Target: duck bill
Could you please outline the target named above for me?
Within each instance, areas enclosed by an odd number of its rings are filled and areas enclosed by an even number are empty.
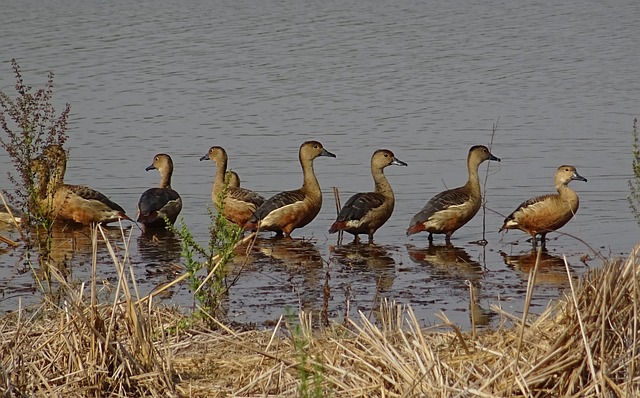
[[[326,156],[336,158],[336,155],[330,152],[325,149],[324,148],[320,154],[320,156]]]
[[[396,158],[394,158],[392,162],[389,164],[393,165],[404,166],[408,166],[408,164],[407,163]]]

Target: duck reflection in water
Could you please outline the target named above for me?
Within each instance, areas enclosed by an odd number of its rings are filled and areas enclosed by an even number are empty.
[[[93,258],[92,230],[78,224],[54,224],[49,234],[42,227],[36,234],[38,248],[38,261],[41,269],[34,271],[43,277],[51,267],[55,267],[61,277],[74,276],[74,268],[77,268],[75,277],[84,278],[86,273],[90,271]],[[112,264],[112,259],[99,231],[97,237],[97,248],[96,259],[98,264]],[[122,243],[122,230],[118,228],[107,228],[103,226],[104,233],[117,252]],[[111,275],[106,275],[111,270],[115,271],[113,267],[106,272],[101,272],[100,278],[106,279]]]
[[[362,245],[355,241],[345,245],[337,246],[333,252],[332,259],[345,266],[359,271],[372,272],[376,279],[376,292],[383,292],[391,290],[396,276],[395,268],[396,262],[385,247],[377,244]]]
[[[269,288],[276,292],[280,291],[284,288],[287,294],[294,292],[298,297],[300,308],[309,311],[315,311],[321,309],[325,275],[323,258],[313,242],[308,239],[274,237],[270,238],[257,238],[253,248],[256,255],[253,266],[268,274],[275,281]]]
[[[536,277],[536,283],[542,283],[560,285],[564,285],[568,280],[564,259],[561,257],[550,254],[543,246],[541,249],[540,263]],[[516,255],[510,255],[504,252],[500,251],[502,257],[505,264],[521,272],[524,279],[528,278],[529,273],[535,266],[537,259],[538,249],[533,250]]]
[[[174,232],[164,229],[154,229],[150,228],[143,231],[138,238],[138,253],[146,267],[175,268],[180,262],[180,258],[182,255],[182,249],[180,245],[180,241]],[[152,272],[147,268],[147,274]]]
[[[77,224],[68,224],[66,225],[54,225],[51,231],[51,249],[49,254],[51,259],[56,263],[60,263],[73,260],[81,264],[85,261],[90,263],[92,258],[92,240],[91,236],[92,230]],[[105,235],[109,240],[111,244],[119,245],[122,241],[122,230],[118,227],[108,227],[102,226]],[[100,243],[104,241],[99,231],[97,236],[98,244],[98,259],[105,258],[110,258],[105,246]],[[46,232],[43,231],[37,236],[43,246],[48,238],[49,239]]]
[[[254,247],[264,255],[272,259],[278,260],[288,267],[302,267],[311,269],[318,268],[322,269],[323,265],[323,260],[318,250],[310,240],[294,238],[288,239],[284,239],[280,237],[263,239],[257,239]]]
[[[411,260],[419,264],[429,266],[439,270],[443,270],[457,279],[466,279],[474,281],[480,279],[483,270],[481,264],[471,258],[470,256],[463,248],[457,247],[449,243],[444,245],[436,245],[430,244],[426,249],[422,248],[418,248],[410,244],[406,246]]]
[[[426,266],[439,272],[440,273],[432,276],[435,278],[461,285],[456,287],[455,291],[460,293],[460,297],[466,296],[464,299],[469,301],[469,312],[470,322],[477,326],[488,325],[495,314],[490,311],[483,308],[480,304],[480,283],[483,273],[483,268],[481,264],[473,259],[463,248],[457,247],[450,243],[443,245],[436,245],[430,244],[426,249],[407,244],[407,248],[410,259],[416,263]],[[469,288],[473,289],[472,295],[473,301],[469,298]],[[464,285],[464,289],[462,289],[461,281],[465,281]]]

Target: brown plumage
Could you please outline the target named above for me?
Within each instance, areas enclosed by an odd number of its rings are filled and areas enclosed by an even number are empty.
[[[140,197],[137,208],[137,221],[142,223],[147,228],[162,228],[166,227],[165,216],[172,225],[175,222],[182,208],[182,201],[180,196],[171,186],[171,181],[173,170],[173,162],[170,156],[166,154],[157,154],[154,158],[152,164],[145,169],[147,171],[157,169],[160,175],[160,182],[159,187],[147,189]]]
[[[371,171],[375,186],[374,192],[358,193],[352,196],[341,209],[336,220],[329,229],[329,233],[334,233],[338,231],[345,231],[355,235],[355,242],[359,241],[358,234],[368,234],[369,244],[373,243],[373,235],[389,218],[393,211],[395,201],[393,191],[383,171],[388,165],[397,165],[408,166],[405,162],[397,159],[391,151],[386,149],[379,149],[371,156]]]
[[[230,171],[228,170],[225,174],[225,183],[231,188],[236,188],[240,187],[241,181],[240,183],[240,179],[238,175],[235,171]]]
[[[467,159],[468,181],[464,186],[442,192],[433,197],[411,220],[406,235],[410,235],[427,230],[429,243],[433,241],[433,234],[445,234],[445,241],[450,243],[450,238],[453,233],[472,219],[481,207],[481,192],[478,174],[479,165],[486,160],[500,161],[500,159],[494,156],[486,146],[478,145],[470,148]]]
[[[536,235],[540,234],[541,243],[544,247],[546,234],[562,227],[575,215],[579,206],[579,199],[577,193],[567,186],[572,180],[586,181],[588,180],[578,174],[575,167],[570,165],[563,165],[557,169],[554,177],[557,194],[548,194],[532,198],[524,202],[505,219],[503,224],[499,231],[511,229],[519,229],[532,236],[532,245],[536,246]]]
[[[123,219],[130,220],[123,209],[100,192],[86,186],[64,184],[64,176],[66,169],[66,153],[60,145],[48,145],[41,155],[32,162],[32,169],[36,175],[37,183],[36,189],[42,214],[46,215],[49,219],[70,222],[74,222],[86,225],[101,223],[105,224]]]
[[[10,204],[6,203],[6,204],[0,201],[0,223],[12,224],[16,223],[20,223],[24,218],[24,213],[19,209]]]
[[[322,204],[322,193],[313,169],[313,160],[320,156],[336,157],[335,155],[324,149],[321,143],[314,141],[307,141],[300,146],[299,153],[299,159],[303,172],[303,186],[298,190],[280,192],[267,200],[260,206],[246,224],[244,229],[255,229],[274,231],[278,234],[283,234],[288,237],[294,229],[303,227],[313,220],[319,212]]]
[[[222,203],[222,214],[228,220],[242,227],[264,201],[262,196],[250,190],[239,187],[239,178],[237,181],[238,186],[234,186],[236,183],[231,175],[229,183],[225,189],[225,179],[227,170],[228,157],[226,152],[222,147],[216,146],[212,146],[206,155],[202,156],[199,160],[212,160],[216,165],[216,173],[212,189],[212,200],[218,212]]]

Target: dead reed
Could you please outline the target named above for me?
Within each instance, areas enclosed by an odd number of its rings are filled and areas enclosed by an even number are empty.
[[[135,283],[128,272],[125,246],[112,250],[112,259],[119,272],[117,299],[110,303],[97,303],[94,294],[69,289],[67,302],[60,306],[44,305],[36,311],[19,310],[0,321],[1,363],[0,388],[5,396],[69,396],[302,397],[328,396],[337,397],[536,397],[559,396],[588,397],[632,397],[640,395],[638,332],[638,303],[640,275],[640,245],[627,260],[612,260],[585,275],[566,297],[540,315],[514,316],[494,307],[503,317],[505,326],[493,331],[461,332],[441,314],[442,326],[426,330],[415,317],[410,307],[387,302],[381,305],[374,321],[364,315],[317,330],[318,321],[309,314],[300,313],[297,319],[281,318],[273,330],[239,332],[223,325],[215,332],[199,325],[180,328],[183,316],[154,305],[151,301],[135,300]]]

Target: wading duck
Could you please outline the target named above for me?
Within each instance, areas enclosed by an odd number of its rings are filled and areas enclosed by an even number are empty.
[[[375,192],[357,193],[350,197],[340,211],[336,220],[329,229],[329,233],[334,233],[338,231],[345,231],[355,236],[354,242],[359,242],[359,234],[368,234],[369,244],[373,244],[373,235],[390,217],[394,208],[394,193],[383,171],[388,165],[408,166],[405,162],[397,159],[391,151],[386,149],[379,149],[371,156],[371,171],[375,186]]]
[[[160,182],[159,187],[146,190],[142,195],[139,200],[137,208],[138,212],[137,221],[141,223],[147,228],[162,228],[166,227],[165,217],[171,225],[175,222],[182,208],[182,201],[180,196],[171,186],[171,181],[173,170],[173,165],[172,158],[166,154],[157,154],[154,158],[152,164],[144,169],[147,171],[157,169],[160,175]]]
[[[212,201],[218,211],[222,210],[223,216],[228,220],[242,227],[243,227],[253,214],[265,201],[262,196],[250,190],[239,187],[239,177],[235,183],[233,175],[229,174],[229,182],[225,185],[227,174],[227,170],[228,157],[226,152],[222,147],[216,146],[212,146],[206,155],[202,156],[199,160],[212,160],[216,165],[216,173],[212,188]]]
[[[558,193],[544,195],[532,198],[519,205],[505,220],[499,231],[511,229],[519,229],[531,235],[533,247],[536,247],[536,235],[540,234],[541,245],[545,245],[546,234],[562,227],[575,215],[579,206],[579,199],[577,193],[567,186],[572,180],[586,181],[588,180],[578,174],[575,167],[570,165],[562,165],[555,172],[555,186]]]
[[[500,161],[500,159],[494,156],[486,146],[478,145],[470,148],[467,159],[468,181],[464,186],[444,191],[433,197],[411,220],[406,235],[410,235],[427,230],[429,242],[433,242],[433,234],[445,234],[445,242],[450,242],[451,235],[458,229],[472,219],[481,207],[481,192],[478,173],[479,165],[486,160]]]
[[[64,176],[66,169],[66,153],[62,146],[57,144],[53,144],[46,147],[33,165],[34,171],[42,181],[38,189],[41,193],[40,204],[45,207],[43,213],[48,215],[53,220],[67,221],[87,225],[98,223],[105,224],[123,219],[131,220],[125,213],[124,209],[99,192],[87,186],[64,184]]]
[[[319,141],[307,141],[302,144],[299,150],[299,159],[303,172],[303,184],[301,188],[296,190],[280,192],[267,200],[260,206],[246,224],[244,229],[256,229],[274,231],[279,235],[283,234],[288,238],[294,229],[303,227],[312,221],[320,211],[322,203],[322,193],[313,169],[313,160],[320,156],[337,157],[332,153],[327,151]]]

